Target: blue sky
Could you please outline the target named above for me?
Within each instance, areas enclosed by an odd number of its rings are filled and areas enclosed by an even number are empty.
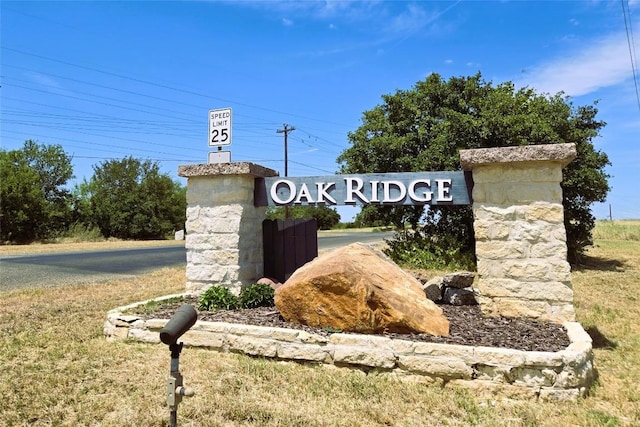
[[[497,84],[508,80],[544,93],[565,92],[576,106],[598,103],[599,119],[608,122],[594,145],[609,155],[612,191],[605,203],[593,205],[598,219],[608,218],[610,205],[614,219],[640,217],[640,198],[636,193],[640,164],[640,104],[632,64],[638,72],[637,52],[640,48],[640,1],[357,1],[213,1],[185,2],[131,1],[115,2],[1,1],[0,60],[1,148],[19,149],[26,139],[61,145],[72,157],[77,182],[92,177],[92,166],[105,160],[130,156],[159,161],[163,171],[185,184],[176,174],[179,164],[206,163],[208,151],[208,110],[232,107],[233,141],[230,148],[233,161],[252,161],[283,172],[283,135],[277,132],[285,123],[297,129],[289,134],[289,176],[327,175],[337,172],[336,157],[348,146],[347,133],[359,128],[362,113],[381,103],[381,95],[410,87],[434,71],[447,77],[472,75],[480,71],[486,80]],[[354,208],[343,208],[343,220],[349,220]],[[622,4],[628,12],[626,27]]]

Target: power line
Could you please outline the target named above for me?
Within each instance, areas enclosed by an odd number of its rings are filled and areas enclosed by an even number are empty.
[[[264,111],[281,114],[308,120],[341,126],[346,126],[346,125],[316,118],[317,117],[309,117],[300,115],[271,109],[250,104],[243,103],[209,95],[187,89],[182,89],[164,84],[152,82],[146,80],[128,76],[87,66],[73,63],[29,52],[0,45],[0,49],[8,50],[12,52],[45,60],[98,73],[131,81],[187,94],[199,97],[203,97],[209,100],[214,99],[221,101]]]
[[[633,34],[631,24],[630,12],[628,4],[628,0],[625,7],[625,1],[621,0],[621,4],[622,8],[625,27],[631,63],[633,78],[635,89],[636,97],[639,110],[640,112],[640,93],[638,85],[637,66],[637,62],[635,56],[635,46]]]

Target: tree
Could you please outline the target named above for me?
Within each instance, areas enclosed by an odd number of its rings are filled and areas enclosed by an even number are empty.
[[[336,210],[323,205],[317,206],[295,206],[289,207],[289,218],[315,218],[317,222],[317,228],[325,230],[330,229],[339,223],[340,219],[340,216]],[[280,207],[275,208],[269,208],[267,212],[267,219],[284,219],[285,215],[284,208]]]
[[[592,142],[606,123],[596,120],[597,109],[593,106],[576,107],[561,93],[554,95],[540,95],[530,88],[515,89],[512,82],[495,85],[484,80],[479,73],[469,77],[453,77],[446,81],[438,74],[432,74],[409,90],[399,90],[395,94],[382,96],[383,103],[363,113],[362,124],[356,131],[348,134],[351,145],[338,158],[342,173],[357,173],[453,170],[460,169],[458,151],[462,149],[557,143],[576,143],[578,157],[564,169],[563,189],[564,195],[565,221],[570,262],[576,262],[587,246],[592,245],[591,231],[596,223],[589,206],[594,202],[604,200],[609,189],[608,176],[603,169],[610,163],[606,154],[595,150]],[[473,219],[470,207],[450,208],[431,207],[428,215],[421,218],[430,232],[441,233],[458,242],[464,251],[475,251],[472,229]],[[407,208],[401,207],[386,208],[379,213],[391,223]]]
[[[143,161],[130,157],[119,160],[105,161],[94,167],[94,175],[84,189],[79,191],[89,195],[90,216],[93,224],[99,228],[104,237],[113,237],[125,239],[154,239],[165,238],[171,232],[183,228],[186,217],[186,192],[179,184],[172,181],[168,175],[160,173],[158,164],[149,160]]]
[[[26,243],[53,237],[67,228],[71,219],[71,193],[65,186],[73,176],[71,157],[66,154],[60,145],[45,145],[27,139],[21,150],[0,151],[0,240],[19,243]]]

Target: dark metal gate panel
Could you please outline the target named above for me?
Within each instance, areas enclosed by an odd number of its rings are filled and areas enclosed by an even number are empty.
[[[264,220],[263,225],[263,245],[264,275],[284,283],[296,269],[317,257],[318,253],[317,232],[317,221],[313,219],[288,219],[284,220]]]

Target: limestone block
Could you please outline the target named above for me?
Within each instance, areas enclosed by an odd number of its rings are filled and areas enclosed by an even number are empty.
[[[406,371],[423,373],[443,377],[449,379],[471,379],[474,372],[472,368],[466,364],[463,360],[449,357],[420,356],[414,355],[398,356],[398,367]]]
[[[268,336],[273,339],[282,342],[299,342],[299,331],[293,329],[279,328],[269,328]]]
[[[415,342],[411,341],[404,340],[398,339],[393,339],[390,344],[390,348],[393,352],[393,353],[397,355],[401,354],[405,355],[414,353],[415,346]]]
[[[211,263],[228,266],[241,264],[244,260],[245,263],[247,261],[241,258],[245,258],[242,255],[239,250],[233,249],[228,249],[224,250],[218,250],[210,252],[211,256]]]
[[[481,280],[485,277],[492,277],[501,278],[505,277],[504,267],[502,262],[499,260],[493,260],[485,258],[479,253],[477,261],[477,273]]]
[[[227,273],[227,269],[217,265],[198,264],[198,265],[188,262],[187,261],[186,272],[187,278],[192,281],[202,281],[214,283],[222,283],[226,277]]]
[[[472,189],[472,197],[474,204],[483,203],[488,203],[487,197],[487,193],[491,191],[488,185],[475,183]]]
[[[550,281],[546,282],[523,282],[512,279],[490,278],[484,278],[478,282],[477,289],[483,296],[488,297],[520,298],[529,300],[556,301],[573,302],[573,290],[561,282]]]
[[[522,384],[531,387],[553,386],[556,382],[558,375],[555,371],[548,369],[520,368],[514,369],[514,378],[515,376],[514,384]]]
[[[511,225],[510,239],[514,241],[526,241],[535,243],[547,241],[549,234],[549,228],[547,222],[538,222],[514,221]]]
[[[162,329],[168,323],[168,319],[149,319],[144,322],[143,328],[145,328],[149,330],[158,331]]]
[[[285,343],[278,345],[277,358],[301,361],[307,361],[327,363],[332,363],[333,360],[327,347],[321,347],[316,345],[307,344]]]
[[[498,260],[511,259],[520,259],[529,257],[530,244],[526,241],[504,241],[492,240],[490,241],[476,241],[476,252],[479,257]]]
[[[529,205],[524,218],[529,222],[538,221],[538,220],[556,224],[563,224],[564,220],[564,212],[563,205],[560,203],[535,202]]]
[[[525,365],[528,367],[536,366],[537,367],[557,368],[563,366],[563,357],[561,352],[550,352],[530,351],[526,351],[525,354]]]
[[[383,336],[359,334],[351,334],[335,333],[329,336],[329,343],[338,346],[359,346],[369,348],[379,348],[390,349],[391,339]]]
[[[243,324],[239,324],[229,323],[227,327],[227,332],[230,334],[249,337],[261,338],[268,339],[272,339],[273,333],[273,328],[263,326],[259,326]]]
[[[217,233],[215,234],[188,234],[186,237],[185,247],[188,251],[187,253],[195,251],[215,250],[239,248],[240,239],[238,233]]]
[[[226,345],[226,334],[224,333],[196,330],[191,329],[185,333],[180,339],[185,345],[199,347],[204,347],[221,350],[224,350]]]
[[[580,323],[571,321],[563,323],[564,328],[567,330],[567,334],[569,338],[572,343],[585,343],[591,346],[592,342],[592,337],[584,330]]]
[[[445,344],[422,342],[416,342],[414,345],[414,353],[417,355],[426,355],[438,357],[445,357],[456,358],[464,361],[465,363],[470,364],[476,363],[475,352],[475,348],[470,346],[457,345],[451,344]]]
[[[216,221],[212,221],[208,224],[207,229],[207,233],[234,233],[239,231],[242,223],[242,217],[236,217],[221,219]]]
[[[486,203],[503,204],[530,204],[538,201],[557,202],[562,200],[562,193],[559,185],[555,185],[551,186],[534,183],[514,183],[505,182],[501,183],[496,183],[491,185],[491,191],[486,191]]]
[[[569,263],[564,259],[551,259],[546,261],[548,262],[551,269],[552,279],[560,282],[571,283],[571,267]]]
[[[227,204],[234,203],[240,201],[253,200],[253,189],[241,188],[236,188],[230,187],[228,191],[218,192],[214,193],[213,203],[218,204]]]
[[[526,352],[519,350],[500,348],[486,347],[480,346],[482,347],[474,347],[474,359],[476,363],[491,366],[502,366],[521,367],[525,365],[525,354]]]
[[[305,331],[298,331],[298,333],[296,341],[303,343],[318,344],[324,344],[328,343],[329,339],[321,335],[313,334],[309,333]]]
[[[495,314],[507,317],[524,317],[539,318],[546,315],[550,306],[548,302],[542,301],[523,300],[510,298],[493,298],[493,309]],[[481,305],[481,309],[485,310]]]
[[[500,221],[513,221],[517,219],[517,206],[492,205],[490,204],[479,205],[474,202],[473,208],[474,218],[477,220],[485,221],[490,224]]]
[[[197,321],[190,330],[195,331],[199,331],[210,332],[214,333],[223,334],[227,333],[230,325],[232,324],[224,322]]]
[[[541,281],[556,280],[550,270],[551,270],[549,263],[539,260],[527,259],[529,260],[505,260],[503,263],[504,277],[526,282],[536,282]]]
[[[476,241],[491,240],[506,240],[509,236],[511,228],[510,224],[503,222],[491,222],[484,220],[474,220],[474,232]]]
[[[477,364],[475,367],[474,377],[478,380],[483,381],[490,381],[498,383],[512,383],[515,379],[512,372],[515,368],[511,366],[505,365],[491,365]]]
[[[559,183],[562,179],[562,170],[557,164],[549,163],[539,163],[535,164],[531,163],[519,164],[510,163],[508,164],[499,164],[482,166],[474,169],[474,174],[473,178],[475,183],[488,183],[517,182],[530,183]]]
[[[556,241],[549,241],[537,243],[533,244],[530,249],[530,256],[533,258],[538,258],[557,259],[562,260],[566,259],[567,255],[567,247],[565,241],[554,240]]]
[[[349,346],[341,345],[335,347],[333,356],[334,362],[338,364],[343,363],[353,365],[358,365],[389,369],[396,367],[396,358],[392,351],[384,349],[374,348],[365,348],[358,346]]]
[[[199,282],[195,282],[187,281],[185,284],[185,290],[186,290],[195,294],[198,295],[202,294],[207,288],[211,286],[211,284],[207,283]]]
[[[128,334],[128,338],[131,338],[141,342],[150,343],[160,343],[159,333],[137,328],[130,328]]]
[[[227,334],[227,340],[229,351],[237,352],[241,352],[248,355],[270,357],[275,357],[277,354],[277,348],[278,344],[275,340],[260,338],[253,336],[242,336],[231,334]]]

